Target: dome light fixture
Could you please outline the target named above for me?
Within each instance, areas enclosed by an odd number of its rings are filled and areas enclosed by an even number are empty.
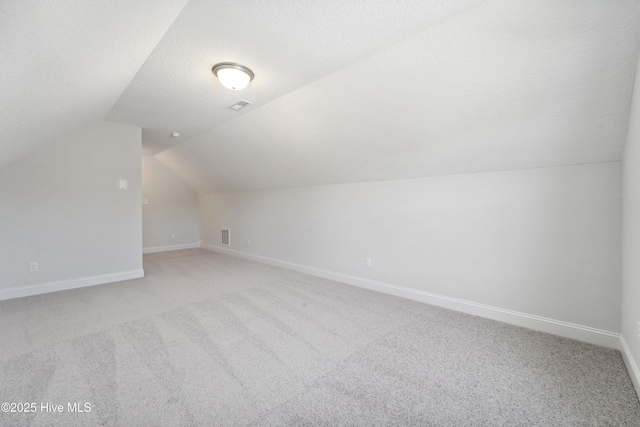
[[[228,62],[224,62],[215,65],[212,69],[212,71],[220,81],[223,86],[232,90],[241,90],[245,88],[254,77],[254,73],[248,68],[242,65]]]

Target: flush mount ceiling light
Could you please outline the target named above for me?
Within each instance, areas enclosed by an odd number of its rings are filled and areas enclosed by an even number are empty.
[[[212,70],[213,72],[218,78],[223,86],[232,90],[241,90],[245,88],[254,77],[254,73],[248,68],[242,65],[234,63],[219,63],[214,66]]]

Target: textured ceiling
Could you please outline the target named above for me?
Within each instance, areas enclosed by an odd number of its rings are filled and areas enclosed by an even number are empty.
[[[511,1],[486,2],[386,47],[234,119],[219,124],[183,144],[158,154],[157,158],[201,193],[219,192],[379,180],[620,160],[626,131],[630,98],[639,42],[638,2],[566,1]],[[250,57],[242,60],[251,65]]]
[[[227,0],[191,0],[141,69],[109,115],[109,120],[143,127],[144,153],[153,154],[251,111],[273,100],[358,60],[376,50],[400,40],[467,9],[479,1],[473,0],[396,0],[392,2],[377,0],[326,0],[322,1],[260,0],[247,1]],[[257,76],[248,88],[240,92],[229,91],[221,86],[211,71],[213,65],[220,62],[235,62],[248,65]],[[243,98],[252,102],[251,106],[237,112],[227,108]],[[173,130],[182,133],[181,140],[168,137]]]
[[[45,144],[50,143],[98,120],[103,120],[183,7],[187,0],[0,0],[0,136],[0,168]]]
[[[5,137],[0,148],[0,166],[42,143],[48,135],[60,135],[92,120],[103,119],[143,127],[143,150],[158,159],[200,193],[236,191],[403,178],[620,160],[627,126],[630,99],[640,39],[640,6],[637,0],[502,0],[498,1],[446,0],[344,0],[310,1],[268,0],[168,1],[90,2],[80,1],[34,2],[0,0],[0,66],[0,125]],[[255,80],[241,92],[225,90],[210,72],[215,63],[228,61],[246,64],[257,74]],[[237,112],[227,108],[242,98],[253,104]],[[182,138],[169,139],[172,131],[181,132]]]

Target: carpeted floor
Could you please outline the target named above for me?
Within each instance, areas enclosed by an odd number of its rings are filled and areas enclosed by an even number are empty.
[[[200,426],[276,425],[527,426],[640,426],[640,406],[619,352],[496,322],[203,250],[192,250],[145,255],[145,279],[0,302],[0,401],[37,404],[36,413],[0,413],[1,426],[43,425]],[[69,413],[67,403],[90,404],[90,412]],[[63,413],[47,411],[47,403],[63,405]]]

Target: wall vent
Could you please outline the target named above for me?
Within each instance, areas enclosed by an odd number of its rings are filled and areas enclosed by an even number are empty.
[[[222,228],[221,231],[221,244],[226,246],[230,246],[230,229],[226,228]]]

